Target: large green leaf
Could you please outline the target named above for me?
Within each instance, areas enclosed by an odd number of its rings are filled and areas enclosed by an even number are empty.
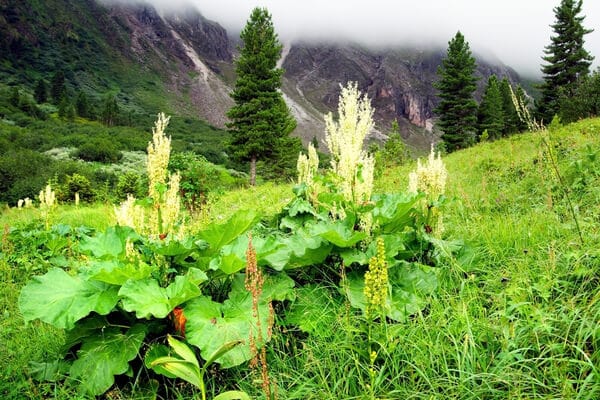
[[[416,313],[425,307],[427,303],[426,296],[435,290],[437,286],[437,277],[436,270],[430,267],[415,263],[402,262],[396,266],[388,270],[389,280],[391,287],[391,298],[388,298],[386,309],[386,314],[388,318],[398,321],[405,321],[407,317]],[[348,275],[345,289],[344,290],[352,306],[364,310],[366,305],[366,301],[364,295],[364,273],[354,272]]]
[[[135,238],[140,237],[132,229],[128,227],[115,226],[107,228],[105,232],[99,233],[92,237],[85,237],[80,244],[80,250],[85,253],[91,254],[96,258],[117,258],[125,254],[125,243],[128,238]]]
[[[177,276],[174,281],[166,288],[160,287],[157,281],[152,278],[148,278],[141,280],[131,280],[125,283],[119,291],[119,295],[122,299],[123,308],[127,311],[136,313],[136,318],[147,318],[151,316],[158,318],[164,318],[178,305],[201,294],[196,282],[188,276]]]
[[[225,245],[230,243],[239,236],[247,231],[258,221],[259,217],[256,212],[248,210],[237,211],[227,222],[220,224],[211,224],[197,235],[199,238],[209,244],[208,252],[214,254],[218,251]]]
[[[230,244],[223,247],[219,255],[211,260],[210,264],[210,268],[214,270],[220,270],[229,275],[233,274],[240,271],[246,267],[246,254],[248,247],[249,239],[247,235],[241,235]],[[270,265],[269,257],[286,248],[284,240],[277,236],[272,235],[268,237],[254,236],[252,240],[253,247],[255,251],[258,265]]]
[[[257,332],[256,323],[252,310],[252,298],[248,292],[235,291],[230,294],[230,298],[221,304],[213,301],[209,298],[203,296],[195,298],[186,304],[184,312],[187,319],[186,328],[186,337],[189,343],[198,347],[201,351],[201,356],[205,360],[228,343],[239,341],[243,343],[220,357],[217,361],[224,368],[236,366],[252,358],[249,343],[251,335],[256,336]],[[269,309],[266,302],[262,301],[259,304],[259,315],[263,339],[267,339],[267,332],[269,316]]]
[[[413,212],[413,207],[417,201],[421,198],[419,195],[410,195],[402,193],[386,194],[374,195],[372,199],[375,203],[375,207],[372,211],[374,222],[379,225],[382,232],[387,233],[401,232],[407,226],[411,225],[414,219]]]
[[[100,334],[86,338],[77,354],[77,358],[73,363],[70,369],[70,380],[76,383],[85,393],[96,396],[105,392],[114,384],[114,376],[126,373],[129,368],[129,362],[137,356],[147,330],[143,324],[137,324],[129,329],[126,333],[122,333],[120,329],[115,327],[108,327]]]
[[[290,236],[281,238],[280,240],[282,245],[277,247],[274,251],[261,258],[261,262],[263,262],[276,270],[291,269],[312,265],[321,264],[330,253],[333,245],[318,236],[312,236],[303,229]]]
[[[348,248],[353,246],[360,241],[366,238],[367,234],[364,232],[360,232],[354,231],[353,227],[349,225],[346,221],[323,221],[311,226],[310,231],[311,235],[315,236],[319,236],[338,247],[343,248]]]
[[[220,394],[213,398],[213,400],[251,400],[251,398],[247,393],[240,391],[228,391],[226,392],[220,393]]]
[[[154,253],[166,256],[184,256],[189,254],[197,247],[194,243],[194,238],[190,236],[185,238],[184,240],[177,240],[170,235],[163,240],[149,241],[148,246]]]
[[[346,249],[340,252],[345,265],[349,266],[354,263],[362,265],[368,265],[370,259],[376,255],[377,251],[377,240],[372,240],[365,251],[356,248]],[[390,264],[393,260],[401,251],[405,250],[405,245],[406,235],[402,233],[396,233],[398,234],[381,235],[380,237],[384,240],[384,245],[386,259]]]
[[[265,302],[272,301],[276,301],[293,300],[295,297],[295,293],[294,289],[295,283],[286,273],[283,272],[279,273],[265,275],[261,295],[261,301]],[[246,274],[237,274],[232,281],[232,293],[246,293],[245,282]]]
[[[118,301],[118,287],[101,282],[91,280],[87,281],[77,276],[71,276],[61,269],[55,268],[42,276],[34,277],[22,290],[19,297],[19,308],[26,321],[38,319],[60,328],[69,329],[73,328],[75,322],[94,312],[103,315],[107,314],[114,308]]]
[[[122,285],[129,280],[139,280],[149,277],[156,267],[152,266],[140,261],[135,263],[116,259],[112,259],[110,260],[97,260],[92,261],[87,264],[85,273],[89,278],[103,282],[116,285]]]

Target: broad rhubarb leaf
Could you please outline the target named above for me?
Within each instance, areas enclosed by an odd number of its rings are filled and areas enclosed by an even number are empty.
[[[55,268],[44,275],[35,277],[23,288],[19,297],[19,308],[26,321],[38,319],[53,325],[59,328],[72,329],[76,321],[80,320],[92,312],[104,315],[108,314],[118,302],[118,287],[94,280],[87,281],[77,276],[71,276],[61,269]]]
[[[130,328],[126,333],[122,333],[118,327],[107,327],[102,334],[88,337],[84,340],[81,348],[77,353],[77,359],[73,363],[70,369],[70,380],[75,381],[84,392],[91,395],[99,395],[107,391],[114,384],[114,376],[126,373],[129,368],[129,362],[137,356],[141,345],[146,333],[146,327],[142,324],[137,324]]]

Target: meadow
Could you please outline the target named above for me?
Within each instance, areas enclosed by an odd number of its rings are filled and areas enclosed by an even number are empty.
[[[281,261],[281,269],[267,270],[274,277],[285,271],[297,286],[270,297],[274,310],[270,339],[264,343],[267,378],[249,364],[247,356],[227,351],[229,367],[208,365],[199,328],[189,321],[187,337],[207,364],[204,389],[180,379],[164,378],[159,371],[131,358],[131,366],[118,373],[117,381],[103,394],[104,398],[166,399],[213,398],[226,391],[246,392],[251,398],[317,399],[600,399],[600,291],[599,225],[600,211],[600,119],[590,119],[567,125],[551,124],[546,131],[525,133],[468,148],[443,157],[448,174],[445,195],[440,204],[445,229],[442,238],[433,238],[416,229],[418,222],[399,221],[403,216],[380,217],[386,212],[386,196],[376,205],[388,254],[398,232],[391,225],[403,223],[403,250],[392,254],[398,265],[413,268],[410,275],[397,274],[412,285],[396,291],[407,298],[396,301],[392,315],[376,309],[375,318],[352,293],[352,275],[365,270],[344,268],[348,260],[362,260],[361,252],[379,257],[366,238],[343,224],[335,227],[337,235],[302,221],[302,228],[330,242],[322,259],[290,256],[278,243],[265,244],[270,235],[288,246],[298,246],[293,232],[303,211],[293,184],[265,184],[257,187],[228,190],[213,196],[189,224],[194,235],[212,245],[212,238],[227,220],[230,228],[247,225],[236,233],[253,232],[260,266]],[[34,318],[26,323],[19,308],[20,294],[33,277],[61,269],[77,273],[73,260],[87,260],[99,250],[89,250],[90,237],[112,238],[107,234],[115,223],[113,204],[59,205],[46,215],[38,209],[3,208],[0,219],[3,229],[0,258],[0,325],[1,398],[93,398],[82,377],[66,383],[60,364],[52,371],[47,365],[63,355],[71,324],[62,329]],[[223,287],[236,291],[237,277],[249,259],[238,265],[235,255],[246,250],[248,240],[231,239],[206,273],[212,281],[230,279],[227,286],[211,285],[213,301],[224,301]],[[406,193],[412,163],[384,170],[375,180],[373,193]],[[134,306],[123,284],[120,290],[128,310],[141,321],[171,318],[156,311],[142,312],[141,305]],[[168,251],[139,239],[139,246],[165,255]],[[188,265],[188,260],[171,257],[175,269]],[[200,262],[203,249],[189,256]],[[287,276],[273,285],[287,286]],[[215,273],[231,271],[229,279]],[[80,361],[83,353],[75,346]],[[180,279],[192,279],[188,272]]]

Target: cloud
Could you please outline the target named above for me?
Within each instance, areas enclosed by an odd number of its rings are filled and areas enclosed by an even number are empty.
[[[370,45],[392,46],[413,45],[435,45],[445,48],[458,29],[464,34],[474,52],[491,55],[526,75],[540,75],[544,47],[548,45],[553,32],[550,26],[555,20],[553,9],[561,0],[505,0],[501,1],[485,0],[339,0],[218,0],[150,0],[153,4],[162,9],[194,4],[205,17],[218,22],[231,32],[238,32],[244,25],[254,7],[266,7],[272,15],[276,30],[283,41],[292,41],[301,39],[316,40],[351,40]],[[584,23],[585,28],[600,27],[600,0],[584,0],[582,14],[586,16]],[[585,48],[596,57],[594,67],[600,65],[600,29],[586,36]]]

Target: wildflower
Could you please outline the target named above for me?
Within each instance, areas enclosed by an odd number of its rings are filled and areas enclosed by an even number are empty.
[[[170,156],[171,142],[171,138],[165,136],[164,132],[169,122],[170,118],[163,113],[159,113],[156,121],[155,126],[152,130],[153,134],[152,142],[149,143],[147,150],[148,154],[147,169],[149,184],[149,196],[157,200],[160,196],[158,186],[166,184],[167,169]]]
[[[409,174],[409,192],[416,193],[420,191],[425,193],[429,199],[436,200],[445,192],[445,188],[447,177],[447,171],[439,153],[436,155],[432,144],[430,153],[426,165],[422,165],[420,159],[417,160],[417,169]]]
[[[332,156],[331,165],[332,169],[342,180],[342,192],[347,200],[359,204],[370,199],[373,181],[374,161],[372,156],[363,151],[363,144],[366,137],[373,127],[373,112],[369,100],[361,97],[356,83],[349,83],[347,87],[342,87],[338,108],[339,120],[335,122],[331,113],[325,117],[326,127],[326,142]]]
[[[127,200],[121,203],[119,207],[114,207],[117,224],[121,226],[128,226],[141,233],[145,233],[144,212],[142,207],[136,204],[136,200],[134,196],[128,194]]]
[[[50,208],[55,205],[56,201],[56,197],[55,193],[52,189],[51,184],[46,184],[48,185],[44,189],[40,191],[39,195],[40,207],[43,208]]]
[[[297,163],[298,179],[298,184],[305,183],[308,187],[312,185],[314,177],[318,169],[319,162],[319,158],[314,146],[311,142],[308,146],[308,156],[300,152]]]
[[[174,173],[169,176],[169,182],[167,191],[165,195],[164,203],[162,207],[162,220],[163,232],[159,232],[162,233],[173,232],[174,227],[179,218],[180,208],[181,202],[179,194],[180,186],[180,173]]]
[[[447,179],[447,171],[439,153],[436,158],[435,152],[432,145],[431,150],[426,165],[422,165],[420,159],[417,161],[417,169],[409,174],[409,184],[408,191],[412,193],[422,192],[427,197],[421,202],[426,221],[425,228],[427,232],[439,237],[443,232],[443,218],[439,208],[436,203],[444,193]]]
[[[366,301],[365,313],[367,318],[371,318],[384,311],[387,306],[389,286],[388,278],[387,263],[385,257],[385,248],[383,238],[378,238],[377,243],[377,252],[376,256],[372,257],[369,263],[369,268],[364,277],[365,281],[364,291],[363,291]]]

